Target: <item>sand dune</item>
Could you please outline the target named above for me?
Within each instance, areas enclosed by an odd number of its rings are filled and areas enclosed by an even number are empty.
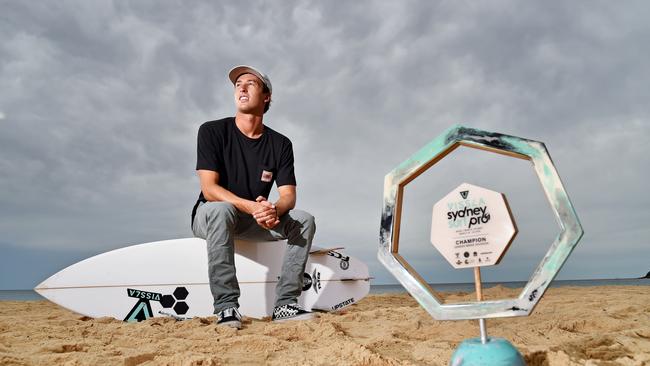
[[[457,345],[464,339],[478,336],[477,321],[434,321],[408,294],[386,294],[370,296],[343,312],[336,314],[322,314],[319,320],[278,324],[262,320],[247,319],[241,331],[214,326],[214,318],[199,318],[186,321],[158,318],[131,325],[111,318],[88,319],[46,301],[0,301],[0,365],[159,365],[446,365]],[[521,351],[530,365],[650,365],[650,292],[646,286],[609,286],[605,287],[571,287],[550,289],[530,317],[487,320],[489,335],[508,339]],[[484,291],[486,298],[515,297],[519,291],[498,287]],[[474,294],[446,294],[446,302],[470,301]]]

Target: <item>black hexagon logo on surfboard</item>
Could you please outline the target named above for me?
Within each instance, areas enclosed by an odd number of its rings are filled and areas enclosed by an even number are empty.
[[[186,315],[189,309],[189,306],[185,300],[189,294],[189,291],[184,287],[177,287],[172,294],[163,295],[159,293],[127,288],[127,296],[129,297],[138,299],[137,302],[123,320],[127,322],[139,322],[145,320],[154,316],[151,306],[151,301],[158,301],[164,309],[173,309],[176,315]],[[173,316],[174,315],[163,313],[164,314]]]

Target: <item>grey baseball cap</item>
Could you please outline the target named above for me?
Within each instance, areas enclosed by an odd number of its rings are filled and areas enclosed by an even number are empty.
[[[272,85],[270,80],[267,75],[263,73],[257,69],[253,67],[245,65],[240,65],[231,69],[228,74],[229,78],[234,85],[238,77],[242,75],[247,73],[252,74],[258,77],[265,85],[269,90],[272,94]]]

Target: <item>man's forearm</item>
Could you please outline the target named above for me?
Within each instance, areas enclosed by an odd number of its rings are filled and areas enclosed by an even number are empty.
[[[232,204],[240,211],[252,214],[253,212],[251,211],[255,205],[253,201],[246,200],[238,196],[226,189],[217,184],[202,188],[203,193],[206,200],[210,201],[214,201],[227,202]]]

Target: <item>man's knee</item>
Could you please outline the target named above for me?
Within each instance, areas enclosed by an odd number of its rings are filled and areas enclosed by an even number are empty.
[[[216,225],[225,225],[230,226],[234,225],[237,215],[237,210],[235,206],[227,202],[205,202],[201,208],[205,213],[206,221],[209,226]]]
[[[290,210],[290,215],[293,219],[299,223],[302,228],[315,228],[315,220],[314,216],[309,213],[305,211],[299,210],[292,210],[291,212]]]

